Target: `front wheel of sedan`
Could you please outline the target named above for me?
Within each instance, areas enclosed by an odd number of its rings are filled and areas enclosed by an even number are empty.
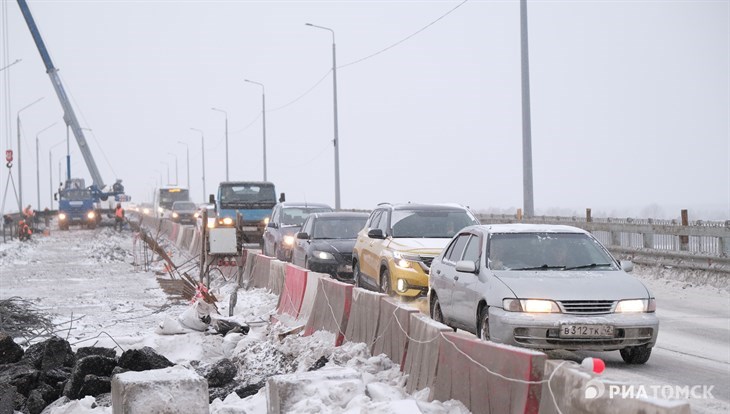
[[[625,363],[635,365],[645,364],[649,360],[651,353],[652,349],[646,346],[638,346],[634,347],[630,347],[626,348],[620,350],[620,354]]]
[[[361,276],[359,262],[355,262],[353,265],[353,282],[355,286],[360,288],[364,288],[364,285],[361,280]]]
[[[488,308],[485,304],[480,310],[479,314],[478,327],[479,338],[487,342],[490,338],[489,331],[489,315]]]

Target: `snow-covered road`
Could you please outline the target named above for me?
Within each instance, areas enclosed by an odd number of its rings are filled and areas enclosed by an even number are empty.
[[[458,412],[462,410],[458,402],[427,404],[423,395],[406,396],[402,386],[403,378],[390,362],[381,358],[369,358],[364,347],[349,343],[337,350],[326,344],[329,339],[317,335],[308,338],[290,337],[281,342],[265,340],[270,327],[260,325],[239,342],[228,342],[218,335],[188,334],[183,342],[179,336],[156,335],[154,330],[166,316],[177,317],[187,307],[186,303],[171,301],[159,286],[153,271],[136,271],[132,265],[133,232],[116,233],[108,227],[95,230],[54,231],[49,237],[36,237],[29,243],[12,242],[0,245],[0,299],[15,296],[33,301],[41,309],[55,314],[60,336],[69,340],[75,347],[96,345],[113,347],[115,342],[123,348],[151,346],[174,362],[188,365],[192,361],[210,363],[224,356],[231,358],[247,368],[252,376],[244,380],[252,382],[286,366],[301,371],[310,366],[320,357],[329,353],[340,366],[350,366],[366,372],[373,389],[381,389],[380,397],[354,402],[348,408],[356,412],[365,406],[372,412],[390,412],[385,403],[395,400],[404,405],[417,401],[421,410],[435,413]],[[658,300],[658,314],[661,321],[659,339],[650,361],[645,366],[628,366],[623,363],[618,353],[550,353],[551,357],[579,360],[586,356],[596,356],[607,360],[606,379],[645,385],[713,386],[713,400],[692,400],[693,413],[730,413],[730,297],[727,290],[672,281],[673,273],[640,268],[634,272],[652,289]],[[273,310],[277,298],[261,290],[240,292],[235,316],[238,321],[253,321]],[[234,394],[225,402],[213,402],[211,413],[225,408],[240,412],[261,412],[263,402],[260,395],[243,400]],[[227,315],[225,291],[220,291],[221,313]],[[332,407],[333,412],[343,411],[344,407]],[[111,412],[98,408],[89,412]],[[262,361],[255,355],[268,355]],[[281,355],[294,355],[290,361]]]

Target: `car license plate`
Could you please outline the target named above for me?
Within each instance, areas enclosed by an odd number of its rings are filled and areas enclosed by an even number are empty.
[[[614,337],[614,326],[610,325],[590,325],[568,324],[563,324],[560,329],[560,338],[588,338],[603,337],[610,338]]]
[[[242,226],[242,231],[257,231],[257,227],[249,226],[244,226],[243,228]]]

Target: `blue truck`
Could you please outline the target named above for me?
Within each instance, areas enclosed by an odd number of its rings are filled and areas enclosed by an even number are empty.
[[[84,179],[80,178],[75,178],[66,181],[65,187],[59,189],[58,196],[59,207],[58,210],[58,225],[61,230],[68,230],[71,224],[85,226],[91,229],[95,228],[101,218],[97,202],[90,188],[86,188]]]
[[[277,203],[275,186],[272,182],[254,181],[228,181],[219,183],[217,197],[212,197],[211,203],[216,205],[216,227],[236,227],[237,216],[240,212],[241,221],[238,225],[240,232],[239,237],[243,243],[254,244],[262,244],[263,234],[272,212],[273,208]],[[282,192],[280,201],[285,197]]]

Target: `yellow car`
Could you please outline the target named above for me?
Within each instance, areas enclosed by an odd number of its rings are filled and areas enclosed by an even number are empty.
[[[467,208],[454,204],[393,204],[386,203],[378,205],[371,214],[363,229],[359,232],[353,252],[353,278],[356,285],[389,294],[394,294],[413,298],[426,295],[428,291],[428,277],[430,264],[458,231],[465,227],[480,223]]]

